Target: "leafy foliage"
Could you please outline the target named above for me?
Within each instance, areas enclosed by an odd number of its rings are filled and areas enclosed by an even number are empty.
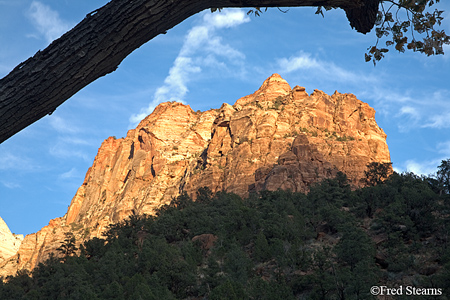
[[[444,54],[443,45],[450,45],[450,36],[445,33],[445,30],[437,28],[442,24],[444,11],[437,9],[432,10],[431,7],[441,1],[439,0],[379,0],[379,9],[375,23],[375,34],[377,39],[375,45],[368,47],[365,57],[366,62],[372,61],[374,65],[379,61],[390,51],[388,48],[393,46],[397,51],[402,53],[408,50],[422,53],[428,56]],[[259,16],[269,8],[266,7],[263,11],[261,7],[254,7],[247,12],[248,15]],[[324,16],[324,10],[327,11],[336,8],[331,6],[318,6],[315,14]],[[220,11],[223,8],[212,8],[211,12]],[[385,46],[378,45],[383,39]],[[284,13],[288,12],[277,8]]]
[[[389,47],[393,45],[396,51],[403,52],[407,49],[422,53],[428,56],[435,55],[444,54],[443,45],[450,45],[450,37],[442,30],[436,28],[442,24],[444,11],[436,9],[433,11],[426,10],[441,0],[384,0],[380,2],[380,10],[377,17],[375,32],[377,37],[377,41],[375,45],[368,48],[368,52],[365,55],[365,61],[373,61],[374,64],[383,58],[385,53],[389,52]],[[379,47],[378,44],[384,37],[386,47]]]
[[[59,250],[65,256],[63,260],[53,257],[30,272],[23,271],[0,282],[0,299],[339,299],[372,299],[369,288],[374,285],[398,286],[413,283],[418,286],[441,288],[446,297],[450,296],[449,195],[434,189],[429,178],[419,177],[411,173],[399,174],[395,173],[375,185],[356,190],[351,189],[344,174],[339,173],[336,178],[326,180],[312,187],[308,194],[294,193],[288,191],[262,192],[243,199],[236,195],[222,192],[214,194],[206,188],[199,189],[196,202],[186,194],[180,195],[168,205],[161,207],[155,216],[132,216],[120,223],[111,225],[104,239],[95,238],[82,244],[77,252],[73,236],[68,235]],[[445,170],[444,163],[439,170]]]

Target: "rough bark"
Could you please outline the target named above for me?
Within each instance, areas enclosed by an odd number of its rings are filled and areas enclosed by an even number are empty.
[[[216,7],[270,7],[327,6],[343,8],[353,16],[364,19],[364,14],[357,14],[358,10],[364,8],[364,3],[371,0],[325,0],[321,1],[307,0],[219,0],[215,1],[201,0],[113,0],[99,9],[90,13],[77,25],[42,51],[38,51],[34,56],[21,63],[0,81],[0,143],[44,116],[51,113],[60,105],[88,84],[105,75],[114,71],[125,57],[145,43],[160,34],[165,32],[189,17],[205,9]],[[353,20],[352,25],[356,30],[365,32],[371,25],[364,22],[362,30],[358,27],[361,22]]]

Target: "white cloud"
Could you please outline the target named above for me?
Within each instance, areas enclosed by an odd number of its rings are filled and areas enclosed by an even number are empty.
[[[417,127],[417,125],[420,121],[421,120],[421,116],[417,108],[418,107],[414,107],[406,105],[407,106],[404,106],[400,107],[399,112],[394,116],[398,119],[402,119],[398,121],[398,127],[401,132],[405,132],[409,131],[412,127]]]
[[[38,31],[46,40],[49,43],[58,38],[64,33],[68,31],[72,26],[60,18],[58,12],[54,11],[48,6],[38,1],[33,1],[30,6],[28,14],[29,17],[36,27]]]
[[[436,128],[440,129],[445,128],[450,128],[450,110],[439,115],[436,115],[430,116],[428,122],[423,125],[423,127],[430,128]]]
[[[403,170],[408,172],[412,172],[418,175],[424,175],[428,176],[436,173],[438,167],[442,161],[448,159],[450,156],[450,140],[444,142],[438,143],[433,151],[434,152],[439,154],[434,159],[422,161],[418,161],[415,159],[408,160],[404,162],[403,166],[404,166]],[[397,172],[402,172],[400,171],[396,169]]]
[[[250,22],[250,19],[244,11],[239,9],[237,10],[225,10],[221,12],[217,13],[209,14],[205,14],[203,19],[206,24],[218,28],[227,28],[236,27],[244,23]]]
[[[0,170],[15,170],[19,171],[32,172],[36,171],[41,168],[32,161],[32,160],[27,157],[14,154],[8,151],[2,151],[2,154],[0,156]]]
[[[430,92],[431,96],[426,95],[423,97],[424,101],[421,102],[427,120],[425,124],[421,127],[428,128],[445,129],[450,127],[450,90],[439,90],[432,93]]]
[[[53,116],[49,116],[48,119],[50,126],[59,133],[70,134],[76,133],[80,131],[77,127],[71,124],[66,120],[58,116],[54,115]]]
[[[184,103],[184,98],[188,91],[187,84],[191,75],[192,74],[200,72],[201,68],[193,63],[191,57],[178,56],[164,81],[164,85],[158,88],[154,94],[153,98],[148,107],[141,109],[140,113],[132,116],[130,119],[133,128],[144,118],[154,110],[159,103],[167,101],[176,101]]]
[[[419,119],[420,117],[419,113],[416,108],[409,106],[402,106],[399,113],[400,117],[402,115],[407,115],[414,119]]]
[[[405,170],[408,172],[412,172],[418,175],[426,175],[424,176],[430,175],[436,173],[437,167],[440,164],[441,160],[437,159],[436,160],[432,160],[428,161],[418,162],[414,160],[407,160],[405,163]]]
[[[21,186],[21,185],[15,182],[8,181],[2,180],[0,181],[2,185],[9,189],[13,189],[20,188]]]
[[[223,42],[221,37],[213,37],[209,39],[205,48],[206,52],[209,52],[218,56],[221,56],[228,59],[228,60],[239,59],[245,59],[245,55],[239,51],[226,44],[221,43]]]
[[[410,122],[406,125],[410,128],[424,128],[443,129],[450,128],[450,91],[446,90],[441,90],[430,93],[425,92],[409,99],[409,103],[406,107],[410,117],[411,117]]]
[[[48,149],[49,154],[57,158],[67,159],[80,158],[87,162],[92,161],[88,149],[97,142],[91,139],[93,138],[88,134],[86,130],[75,125],[73,123],[70,119],[58,116],[54,114],[48,117],[47,118],[50,128],[56,132],[56,136]]]
[[[275,60],[281,74],[299,72],[308,81],[326,78],[327,82],[325,84],[332,82],[350,86],[352,91],[360,99],[366,102],[370,99],[374,101],[378,112],[396,119],[398,129],[402,132],[406,132],[413,129],[424,128],[443,129],[450,128],[450,90],[446,90],[432,91],[423,89],[417,92],[412,87],[410,91],[396,91],[388,74],[373,73],[377,75],[367,74],[345,69],[335,63],[322,60],[318,57],[302,51],[290,57],[286,57]]]
[[[447,142],[442,142],[437,144],[437,146],[438,152],[442,154],[444,158],[442,159],[446,159],[450,158],[450,141],[445,141]]]
[[[148,107],[142,108],[139,114],[135,114],[130,117],[130,127],[134,127],[144,118],[153,111],[159,103],[167,101],[176,101],[184,103],[185,97],[189,90],[187,85],[192,79],[194,74],[205,72],[206,69],[211,70],[216,74],[218,70],[224,71],[228,71],[228,65],[240,67],[245,59],[245,55],[224,42],[217,32],[219,29],[235,27],[250,21],[250,19],[243,10],[228,9],[218,13],[204,13],[200,24],[190,29],[186,35],[182,47],[169,72],[169,75],[164,79],[164,84],[155,91],[153,98]]]
[[[59,175],[59,178],[62,179],[67,179],[76,178],[80,176],[80,175],[76,168],[74,166],[72,169],[66,172]]]
[[[22,164],[22,159],[10,153],[2,153],[2,154],[0,157],[0,170],[5,170],[14,168],[19,165]]]
[[[281,58],[276,60],[280,73],[289,73],[301,71],[308,71],[308,75],[309,77],[313,76],[317,78],[326,78],[330,81],[345,83],[373,83],[379,79],[366,74],[362,74],[350,71],[338,66],[334,63],[314,58],[311,54],[301,51],[296,55],[286,58]]]
[[[326,79],[325,85],[330,85],[330,82],[334,82],[339,85],[348,86],[356,96],[367,103],[369,99],[373,101],[378,112],[386,116],[395,119],[398,129],[402,132],[406,132],[413,129],[425,128],[442,129],[450,128],[450,90],[443,90],[433,91],[429,89],[420,89],[419,92],[413,87],[408,90],[398,91],[392,84],[393,78],[388,74],[384,74],[377,71],[372,74],[364,73],[345,69],[339,65],[322,59],[309,53],[301,51],[299,53],[290,57],[280,58],[276,60],[276,64],[280,73],[298,73],[308,82]]]
[[[408,90],[398,91],[392,85],[387,76],[387,81],[380,81],[378,84],[370,86],[357,95],[365,99],[371,99],[376,103],[377,111],[388,117],[395,119],[397,126],[400,131],[405,132],[415,129],[424,128],[443,129],[450,128],[450,90],[442,90],[434,91],[424,88],[417,91],[412,87]]]
[[[300,70],[307,69],[312,69],[321,68],[321,63],[319,63],[316,59],[312,58],[310,54],[301,52],[300,54],[296,56],[292,56],[288,58],[282,58],[278,60],[278,63],[280,67],[284,72],[288,73]]]
[[[397,114],[400,116],[404,116],[404,115],[408,116],[413,119],[416,120],[420,119],[420,116],[418,110],[417,112],[417,108],[409,106],[402,106],[404,107],[400,108],[400,112]]]
[[[58,140],[54,145],[50,147],[49,152],[52,156],[65,159],[67,158],[72,159],[76,157],[80,158],[87,162],[91,162],[91,157],[84,150],[74,147],[71,143],[67,143],[60,140]]]

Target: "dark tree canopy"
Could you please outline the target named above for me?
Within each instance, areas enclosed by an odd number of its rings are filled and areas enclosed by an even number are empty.
[[[186,192],[159,209],[156,216],[133,215],[119,223],[110,225],[103,238],[96,238],[83,242],[76,251],[74,235],[79,236],[80,230],[67,234],[57,254],[30,271],[21,270],[15,275],[0,279],[0,300],[33,299],[118,299],[257,299],[261,300],[328,299],[377,299],[370,293],[373,286],[397,286],[409,281],[417,284],[419,292],[411,295],[411,299],[448,299],[450,292],[450,248],[448,248],[450,224],[448,195],[441,195],[430,186],[427,179],[411,173],[394,173],[386,180],[375,186],[352,190],[343,174],[325,180],[312,187],[308,194],[280,190],[255,193],[244,199],[232,193],[221,192],[214,194],[206,188],[200,189],[195,202]],[[373,202],[373,213],[367,214],[366,207],[368,202]],[[418,295],[426,290],[426,297]]]
[[[441,164],[442,165],[438,166],[438,170],[436,175],[438,182],[440,190],[440,193],[450,194],[450,159],[446,159],[448,160],[442,160]]]
[[[440,25],[442,12],[437,10],[433,13],[425,12],[425,8],[440,0],[401,0],[397,2],[389,0],[218,0],[214,1],[202,0],[137,0],[133,1],[121,0],[111,0],[108,4],[90,13],[74,28],[52,43],[46,48],[20,64],[0,81],[0,143],[53,111],[81,89],[97,79],[116,70],[122,60],[143,44],[195,14],[206,9],[216,10],[223,7],[251,7],[257,16],[263,7],[318,7],[317,13],[322,13],[322,9],[339,8],[345,10],[351,26],[361,33],[368,33],[377,23],[377,38],[393,34],[393,41],[386,42],[388,46],[394,44],[397,50],[404,51],[404,44],[409,49],[423,52],[427,54],[442,54],[442,44],[450,44],[450,39],[444,32],[433,29],[436,24]],[[365,60],[379,61],[388,50],[384,48],[378,49],[377,44],[370,48]],[[414,38],[408,43],[403,34],[411,27],[411,31],[426,34],[423,42]],[[409,23],[400,21],[397,13],[395,19],[391,11],[392,6],[406,12]],[[391,7],[378,12],[380,4],[391,3]]]

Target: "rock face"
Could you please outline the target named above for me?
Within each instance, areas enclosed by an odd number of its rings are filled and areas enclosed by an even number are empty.
[[[0,264],[16,254],[20,246],[23,239],[23,235],[17,235],[12,233],[4,221],[0,216]]]
[[[333,177],[339,170],[346,173],[353,185],[357,187],[369,162],[391,162],[385,134],[375,122],[375,110],[351,94],[341,94],[337,92],[330,96],[318,90],[309,95],[305,92],[305,88],[297,86],[292,89],[278,74],[274,74],[254,93],[237,100],[234,105],[224,104],[220,109],[203,112],[194,112],[189,106],[178,103],[162,103],[134,129],[129,131],[126,137],[121,139],[109,138],[104,141],[82,185],[77,191],[65,216],[55,219],[37,233],[26,236],[17,254],[0,265],[0,276],[10,274],[21,268],[31,268],[48,257],[63,241],[65,232],[73,232],[79,243],[88,238],[101,237],[109,224],[120,221],[132,214],[152,214],[156,208],[166,203],[184,191],[195,197],[196,189],[206,186],[214,192],[221,191],[233,192],[242,196],[263,190],[289,189],[295,191],[307,192],[310,185],[325,178]]]

